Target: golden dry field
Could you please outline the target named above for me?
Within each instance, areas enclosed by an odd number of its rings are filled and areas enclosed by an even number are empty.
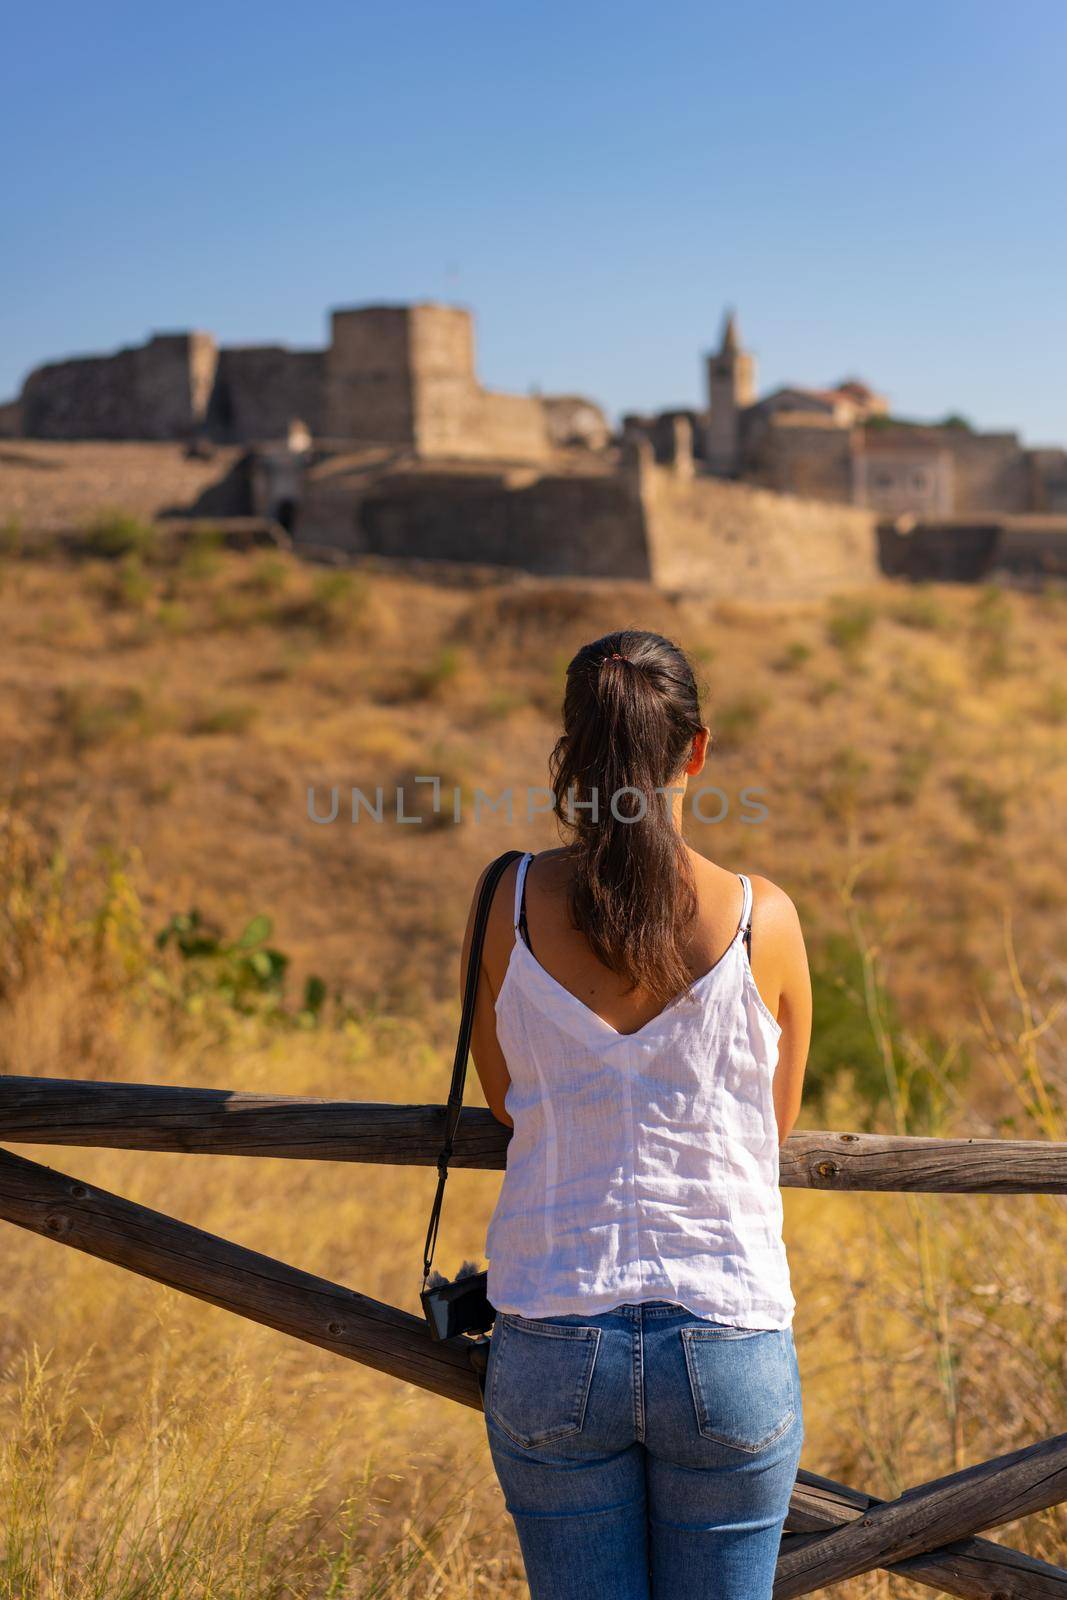
[[[882,585],[826,601],[766,606],[672,598],[638,586],[521,579],[440,586],[385,571],[319,569],[279,553],[222,551],[208,533],[170,549],[130,522],[98,525],[89,555],[23,551],[10,529],[0,567],[0,1071],[415,1103],[445,1098],[457,1015],[458,949],[476,873],[500,849],[557,843],[551,817],[524,815],[526,788],[544,785],[567,659],[580,644],[617,625],[651,626],[680,640],[701,668],[716,748],[704,778],[727,796],[725,820],[687,823],[689,842],[724,864],[772,876],[797,900],[807,933],[817,1004],[803,1128],[1064,1139],[1067,864],[1067,593]],[[525,1595],[517,1547],[492,1473],[480,1415],[8,1226],[0,1349],[0,1594],[24,1600],[444,1600]],[[784,1192],[806,1422],[804,1467],[882,1496],[1061,1431],[1067,1406],[1064,1197],[835,1195]],[[27,1147],[23,1154],[414,1312],[433,1170]],[[449,1183],[438,1262],[447,1272],[479,1249],[500,1176],[461,1171]],[[1062,1507],[993,1533],[1033,1556],[1063,1560],[1067,1519]],[[424,821],[350,822],[347,793],[381,785]],[[881,1572],[824,1591],[862,1599],[936,1592]],[[461,793],[461,822],[428,811],[428,774]],[[203,939],[158,941],[172,919],[197,911]],[[308,786],[324,809],[333,784],[342,794],[336,823],[308,820]],[[515,818],[474,805],[513,788]],[[759,790],[766,817],[754,824],[743,791]]]

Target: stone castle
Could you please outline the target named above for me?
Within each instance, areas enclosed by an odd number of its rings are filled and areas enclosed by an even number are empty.
[[[707,357],[707,409],[625,417],[623,428],[650,438],[659,459],[670,456],[672,432],[680,419],[691,430],[695,453],[711,473],[750,482],[784,493],[869,508],[886,517],[912,516],[921,521],[991,513],[1067,513],[1067,450],[1026,448],[1013,432],[977,432],[958,417],[930,426],[892,417],[887,399],[855,377],[826,388],[784,386],[758,398],[755,358],[741,346],[735,315],[726,315],[719,349]]]
[[[373,444],[411,450],[421,458],[542,460],[578,426],[588,442],[607,442],[607,429],[599,409],[562,397],[550,400],[492,392],[481,387],[475,373],[473,322],[467,310],[434,304],[338,309],[330,314],[331,341],[326,349],[296,350],[277,345],[222,347],[206,332],[155,333],[145,344],[106,355],[79,357],[44,365],[29,373],[18,400],[0,408],[0,431],[32,438],[59,440],[187,440],[198,437],[225,443],[257,444],[285,439],[296,422],[316,440],[342,445]]]
[[[614,432],[598,405],[582,396],[508,395],[483,388],[476,374],[472,315],[462,308],[427,303],[334,310],[326,349],[296,350],[281,346],[221,347],[205,332],[158,333],[138,348],[47,364],[29,373],[18,400],[0,408],[0,434],[48,441],[177,441],[201,450],[224,445],[245,447],[244,470],[228,507],[278,520],[301,543],[355,553],[486,562],[542,571],[649,578],[669,584],[710,583],[732,593],[788,570],[794,590],[805,572],[817,586],[872,572],[878,523],[883,564],[906,570],[922,540],[899,545],[918,526],[937,528],[941,561],[955,524],[980,521],[1000,538],[1008,520],[1044,515],[1039,565],[1062,564],[1067,545],[1067,450],[1025,448],[1015,433],[977,433],[959,418],[928,426],[892,417],[886,398],[855,377],[826,388],[787,386],[759,396],[754,358],[742,345],[735,315],[726,316],[718,348],[706,358],[706,406],[625,417]]]

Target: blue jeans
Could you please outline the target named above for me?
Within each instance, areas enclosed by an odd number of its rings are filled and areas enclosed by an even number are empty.
[[[622,1305],[602,1314],[530,1318],[499,1312],[492,1331],[485,1385],[485,1418],[492,1461],[517,1532],[533,1600],[770,1600],[779,1548],[804,1436],[799,1373],[792,1329],[747,1330],[699,1317],[669,1301]]]

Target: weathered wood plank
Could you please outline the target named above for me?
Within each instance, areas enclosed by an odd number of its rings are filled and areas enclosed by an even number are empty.
[[[1067,1568],[1054,1566],[1004,1545],[978,1537],[967,1537],[920,1555],[880,1565],[886,1570],[969,1600],[1067,1600]],[[808,1547],[811,1542],[805,1535],[838,1527],[863,1517],[867,1512],[885,1501],[801,1468],[791,1501],[779,1557]]]
[[[910,1489],[896,1500],[874,1505],[830,1533],[795,1535],[779,1559],[774,1592],[775,1600],[788,1600],[868,1571],[923,1556],[935,1549],[942,1562],[949,1553],[941,1548],[973,1534],[1062,1502],[1067,1496],[1067,1433]]]
[[[440,1149],[445,1107],[352,1102],[247,1094],[222,1090],[0,1075],[0,1138],[17,1142],[432,1166]],[[1033,1140],[945,1139],[805,1131],[792,1133],[780,1153],[781,1185],[839,1192],[900,1191],[955,1193],[1067,1193],[1067,1144]],[[458,1167],[503,1170],[510,1131],[485,1110],[471,1107],[462,1113],[453,1164]]]
[[[0,1218],[298,1338],[478,1409],[482,1397],[465,1340],[434,1341],[420,1318],[5,1151],[0,1151]]]

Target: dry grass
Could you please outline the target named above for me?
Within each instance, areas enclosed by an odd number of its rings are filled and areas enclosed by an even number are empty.
[[[115,604],[106,569],[9,558],[0,589],[0,734],[15,758],[0,838],[0,1065],[4,1070],[404,1101],[440,1099],[446,1085],[460,930],[476,870],[505,844],[554,842],[547,818],[415,827],[309,823],[305,789],[402,784],[436,771],[467,794],[542,783],[564,661],[578,643],[621,621],[668,628],[696,651],[730,729],[713,778],[734,802],[726,822],[689,833],[710,855],[779,878],[801,899],[822,1015],[802,1125],[1067,1137],[1064,1127],[1062,729],[1053,708],[1066,617],[1058,597],[881,588],[825,606],[679,605],[625,586],[522,585],[472,594],[381,577],[331,588],[293,562],[221,554],[206,567],[145,562],[135,605]],[[521,1596],[526,1588],[476,1414],[12,1229],[6,1236],[7,1316],[0,1332],[0,1593],[24,1600]],[[1061,1430],[1067,1386],[1063,1360],[1065,1207],[1057,1197],[830,1196],[785,1192],[807,1428],[804,1465],[882,1494]],[[431,1171],[26,1148],[27,1155],[413,1311]],[[478,1249],[499,1178],[464,1172],[450,1185],[442,1267]],[[241,986],[232,946],[251,918],[273,918],[269,942],[293,958],[284,989]],[[198,965],[154,944],[168,918],[196,906],[219,928],[222,953]],[[1049,1560],[1061,1557],[1067,1523],[1057,1510],[1004,1530],[1011,1543]],[[931,1592],[874,1574],[838,1589],[857,1598]],[[769,821],[745,825],[735,801],[745,785],[764,789]],[[321,975],[328,997],[316,1019],[300,1012],[306,978]]]

